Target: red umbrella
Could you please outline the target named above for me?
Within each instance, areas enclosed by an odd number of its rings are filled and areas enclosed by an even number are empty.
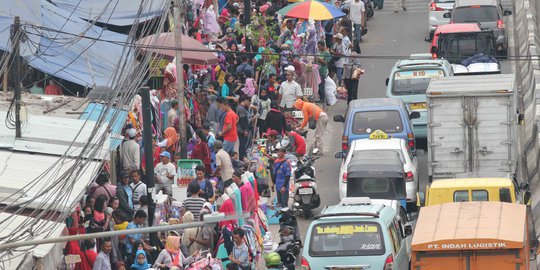
[[[203,65],[217,64],[218,60],[216,54],[212,52],[200,42],[186,35],[182,35],[182,47],[181,45],[182,61],[183,64]],[[164,57],[172,59],[176,56],[176,46],[174,38],[174,33],[170,32],[165,32],[167,33],[156,34],[145,37],[137,41],[136,43],[140,48],[141,52],[147,53],[151,53],[164,56]]]

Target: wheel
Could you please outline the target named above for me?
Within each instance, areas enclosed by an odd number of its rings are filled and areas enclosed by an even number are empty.
[[[306,220],[307,219],[311,217],[311,209],[310,205],[306,204],[304,204],[303,207],[303,216]]]

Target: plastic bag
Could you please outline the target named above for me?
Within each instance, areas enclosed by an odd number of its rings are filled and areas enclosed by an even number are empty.
[[[327,75],[325,82],[325,92],[326,102],[328,106],[332,106],[333,105],[337,102],[336,93],[336,89],[337,87],[334,81],[328,76]]]

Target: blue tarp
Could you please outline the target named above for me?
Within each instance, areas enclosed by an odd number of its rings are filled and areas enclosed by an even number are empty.
[[[121,135],[122,129],[126,122],[128,114],[127,110],[122,110],[114,108],[111,108],[106,116],[104,121],[110,124],[111,128],[111,132],[110,151],[115,149],[121,144],[122,140],[118,138],[114,135]],[[87,106],[82,114],[79,119],[85,120],[89,120],[98,121],[106,107],[102,104],[92,102]],[[114,120],[111,117],[116,116]]]
[[[41,0],[15,0],[13,1],[3,1],[3,5],[0,9],[0,49],[6,51],[11,51],[10,32],[11,27],[14,21],[14,16],[19,16],[22,24],[26,23],[36,25],[41,25],[42,18],[41,17],[41,9],[40,4]],[[27,55],[32,53],[29,46],[22,44],[20,51],[22,55]],[[34,35],[35,36],[28,36],[30,43],[38,43],[40,39],[39,37]]]
[[[51,2],[70,13],[74,11],[74,15],[84,20],[95,21],[112,25],[121,26],[133,25],[141,7],[141,13],[139,22],[143,22],[161,15],[168,9],[169,0],[154,0],[150,1],[134,0],[94,0],[88,1],[66,0],[51,0]]]

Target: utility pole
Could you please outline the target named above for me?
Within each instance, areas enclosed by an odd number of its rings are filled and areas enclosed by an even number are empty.
[[[14,81],[15,85],[14,92],[15,112],[16,130],[16,138],[21,138],[21,121],[20,117],[21,99],[21,94],[20,71],[20,57],[19,53],[20,49],[19,50],[20,44],[20,18],[15,15],[11,38],[12,44],[12,55],[14,63]]]
[[[147,187],[148,209],[148,226],[151,227],[154,223],[155,210],[154,179],[153,154],[152,133],[151,105],[150,96],[150,87],[142,87],[140,93],[142,100],[143,124],[143,141],[144,147],[145,169],[146,183]],[[158,241],[157,233],[150,233],[150,241],[151,245],[157,245]]]
[[[184,95],[184,80],[183,75],[182,52],[180,49],[182,48],[182,27],[184,23],[185,12],[185,8],[183,2],[185,0],[174,0],[174,19],[175,29],[174,33],[176,52],[176,58],[175,62],[176,68],[176,74],[178,97],[178,109],[180,145],[180,156],[183,160],[187,158],[187,149],[186,126],[185,112]]]

